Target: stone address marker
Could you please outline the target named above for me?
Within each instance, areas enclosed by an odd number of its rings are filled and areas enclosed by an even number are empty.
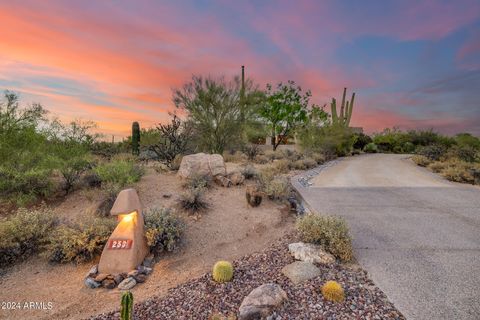
[[[110,213],[118,217],[119,222],[109,239],[103,250],[100,260],[98,268],[99,273],[113,274],[126,273],[137,268],[148,254],[148,249],[144,233],[144,222],[140,200],[137,193],[134,189],[126,189],[119,193]]]

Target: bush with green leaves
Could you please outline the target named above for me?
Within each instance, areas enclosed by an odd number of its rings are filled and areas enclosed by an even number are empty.
[[[312,243],[323,246],[324,248],[336,257],[345,262],[351,261],[353,257],[352,243],[347,224],[344,219],[339,217],[312,213],[298,219],[296,225],[297,230],[299,233],[301,240],[308,243]]]
[[[354,134],[355,140],[353,147],[354,149],[363,150],[366,145],[373,142],[372,138],[369,136],[363,133],[356,133]]]
[[[133,184],[134,183],[139,181],[144,173],[143,169],[133,161],[129,160],[118,159],[114,159],[113,161],[101,163],[93,169],[94,171],[102,181],[102,184],[110,184],[122,188]]]
[[[49,207],[44,206],[37,209],[30,209],[20,208],[13,214],[5,218],[0,219],[0,266],[4,266],[9,265],[17,261],[28,257],[33,254],[37,253],[45,243],[52,229],[57,222],[57,220]]]
[[[115,220],[111,218],[87,218],[77,223],[61,225],[49,234],[48,241],[44,248],[42,254],[49,262],[56,263],[64,263],[71,262],[80,263],[90,261],[101,253],[108,239],[116,226]]]
[[[364,147],[364,151],[368,153],[376,153],[378,152],[378,148],[376,144],[374,143],[370,143],[368,144]]]
[[[166,251],[171,252],[177,247],[185,228],[185,225],[182,220],[175,216],[169,208],[153,208],[144,212],[145,229],[145,233],[147,240],[147,244],[149,247],[151,252],[157,254]]]
[[[429,158],[422,155],[415,155],[412,157],[412,161],[416,163],[416,164],[420,166],[425,167],[431,164],[433,162]]]
[[[299,136],[300,145],[305,152],[318,152],[324,154],[328,159],[333,158],[336,156],[345,156],[351,153],[356,139],[350,128],[341,126],[327,125],[329,126],[317,127],[306,127],[300,130]]]
[[[438,144],[433,144],[435,145],[429,145],[421,147],[417,150],[417,154],[421,155],[426,157],[432,161],[436,161],[440,160],[441,156],[442,158],[446,152],[446,148],[442,145]]]

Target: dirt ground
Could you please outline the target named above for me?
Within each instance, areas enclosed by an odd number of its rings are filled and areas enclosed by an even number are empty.
[[[179,212],[187,224],[183,242],[178,251],[162,256],[155,266],[154,271],[145,283],[136,286],[132,291],[136,301],[141,301],[154,295],[164,295],[168,289],[209,271],[215,262],[220,259],[232,260],[254,252],[259,251],[293,229],[294,218],[283,206],[267,200],[262,203],[260,207],[250,208],[245,201],[245,186],[223,188],[215,186],[207,192],[207,199],[211,206],[198,220]],[[99,313],[118,308],[121,292],[117,289],[89,289],[84,286],[83,280],[86,273],[95,262],[78,265],[50,265],[39,258],[33,258],[13,267],[0,277],[0,302],[20,302],[23,308],[25,302],[38,302],[32,309],[5,310],[0,308],[0,319],[81,319]],[[145,208],[151,208],[157,206],[171,206],[182,191],[181,183],[174,173],[159,174],[150,168],[136,187]],[[77,191],[55,207],[55,211],[58,215],[67,219],[73,219],[82,215],[88,215],[99,197],[95,192]],[[239,166],[230,162],[227,166],[229,171]]]

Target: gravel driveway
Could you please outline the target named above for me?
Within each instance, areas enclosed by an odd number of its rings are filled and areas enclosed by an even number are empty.
[[[310,208],[319,212],[340,215],[347,219],[353,236],[356,255],[359,262],[369,273],[372,278],[407,319],[480,319],[480,187],[458,184],[449,182],[423,168],[418,167],[405,155],[372,154],[347,158],[321,171],[319,175],[310,180],[311,186],[305,187],[294,178],[294,185],[302,195]]]

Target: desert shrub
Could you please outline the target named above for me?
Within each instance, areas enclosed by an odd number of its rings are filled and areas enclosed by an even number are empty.
[[[428,168],[434,172],[438,173],[440,172],[447,167],[448,167],[447,163],[443,161],[435,161],[429,164],[428,163]]]
[[[177,204],[179,208],[191,214],[195,214],[202,211],[208,209],[209,205],[205,198],[204,194],[205,192],[204,188],[195,188],[193,189],[189,189],[183,192],[177,200]]]
[[[10,265],[16,261],[27,257],[39,251],[39,249],[45,242],[48,235],[56,223],[54,216],[49,208],[44,206],[38,209],[29,210],[24,208],[18,209],[16,213],[0,220],[0,266]]]
[[[470,162],[475,162],[477,159],[479,151],[474,148],[470,146],[454,146],[449,149],[448,150],[445,155],[445,158],[457,158],[463,161]]]
[[[409,137],[407,133],[403,132],[396,128],[391,129],[387,128],[380,133],[374,134],[373,141],[381,152],[394,152],[398,153],[402,152],[402,147],[405,142],[409,141]]]
[[[461,147],[469,147],[476,150],[480,150],[480,138],[472,135],[468,133],[459,133],[461,134],[457,134],[454,138],[456,144]]]
[[[290,162],[287,160],[279,160],[269,165],[267,165],[260,169],[259,176],[260,180],[264,182],[272,180],[275,176],[289,172],[290,166]]]
[[[272,179],[268,180],[262,180],[262,188],[265,193],[270,199],[275,200],[281,200],[279,201],[285,200],[289,197],[292,191],[292,188],[288,177],[284,176],[276,176]]]
[[[246,155],[243,153],[239,151],[231,151],[233,152],[228,151],[224,151],[223,153],[223,157],[225,162],[231,162],[235,163],[242,162],[245,160],[246,160]]]
[[[333,216],[314,214],[309,214],[297,220],[296,226],[302,241],[321,245],[332,254],[343,261],[350,261],[353,257],[353,253],[351,240],[346,222],[343,218]]]
[[[428,166],[428,165],[433,161],[428,158],[424,156],[420,155],[416,155],[412,157],[412,161],[413,161],[418,165],[424,167]]]
[[[259,146],[255,144],[247,144],[243,149],[243,151],[249,161],[253,161],[260,153],[260,151],[261,151]]]
[[[436,145],[432,145],[424,146],[420,148],[417,150],[417,154],[424,156],[433,161],[438,161],[445,154],[446,150],[446,149],[443,145],[437,144]]]
[[[110,159],[116,155],[122,152],[126,152],[126,150],[121,143],[115,143],[103,141],[94,141],[89,147],[90,152],[94,155],[95,155],[108,159]]]
[[[152,164],[152,168],[153,168],[155,172],[160,173],[164,173],[168,171],[169,171],[169,167],[162,163],[157,163],[159,162]]]
[[[455,159],[450,159],[442,163],[444,167],[439,171],[442,176],[451,181],[459,182],[464,183],[474,183],[473,170],[480,170],[480,165]]]
[[[272,165],[275,169],[278,174],[288,173],[291,167],[292,162],[287,159],[281,159],[283,160],[278,160],[274,161]]]
[[[269,162],[270,162],[270,160],[267,156],[263,155],[257,155],[254,160],[255,163],[261,164],[265,164]]]
[[[64,180],[64,185],[63,190],[68,194],[74,187],[77,182],[80,178],[83,172],[85,172],[90,166],[89,160],[85,157],[74,157],[63,162],[62,167],[61,165],[60,171]]]
[[[405,153],[413,153],[415,150],[415,146],[412,142],[408,141],[403,144],[402,151]]]
[[[302,159],[292,162],[291,164],[291,168],[293,169],[300,170],[304,170],[312,168],[316,166],[317,164],[317,162],[311,158],[304,158],[306,159]]]
[[[193,189],[202,188],[200,189],[208,188],[212,186],[212,180],[211,176],[207,175],[194,174],[189,178],[184,180],[182,186],[187,189]]]
[[[193,128],[190,122],[184,122],[177,116],[174,113],[170,124],[159,124],[156,128],[157,134],[152,134],[152,140],[146,148],[156,154],[156,158],[158,159],[170,168],[171,168],[175,158],[179,155],[185,154],[191,149],[190,144]]]
[[[323,154],[314,152],[309,156],[319,165],[325,163],[326,159],[325,155]]]
[[[290,161],[296,161],[301,159],[302,158],[302,154],[301,154],[295,150],[288,149],[284,149],[279,151],[279,152],[284,155],[279,159],[286,159]]]
[[[108,218],[90,218],[71,225],[62,225],[55,229],[50,235],[42,253],[42,256],[46,258],[49,262],[58,263],[74,262],[79,263],[93,260],[96,256],[102,252],[103,248],[116,225],[115,220]]]
[[[258,172],[255,168],[254,166],[250,165],[246,165],[241,171],[242,174],[244,175],[245,179],[249,180],[250,179],[254,179],[258,177]]]
[[[153,208],[144,212],[145,228],[145,233],[150,251],[156,254],[166,251],[173,251],[177,246],[181,238],[183,232],[185,228],[185,224],[180,219],[173,215],[170,209],[166,208]]]
[[[354,149],[363,150],[365,146],[373,141],[371,137],[363,133],[356,133],[354,134],[355,140],[353,147]]]
[[[378,148],[376,144],[374,143],[370,143],[368,144],[364,147],[364,151],[368,153],[374,153],[378,152]]]
[[[138,182],[144,173],[143,169],[139,166],[133,161],[129,160],[118,160],[116,159],[109,162],[102,163],[95,167],[94,171],[102,181],[102,183],[109,184],[117,186],[121,188],[132,184]]]
[[[356,139],[350,128],[346,128],[341,126],[330,125],[321,127],[313,126],[314,127],[308,126],[300,130],[299,131],[299,137],[300,145],[305,152],[319,152],[325,154],[327,158],[332,158],[335,156],[345,156],[351,152]]]
[[[21,207],[34,201],[39,197],[45,197],[51,194],[53,190],[53,185],[50,179],[52,171],[50,168],[38,167],[34,167],[26,168],[23,170],[9,166],[0,165],[0,194],[3,198],[11,200]]]

